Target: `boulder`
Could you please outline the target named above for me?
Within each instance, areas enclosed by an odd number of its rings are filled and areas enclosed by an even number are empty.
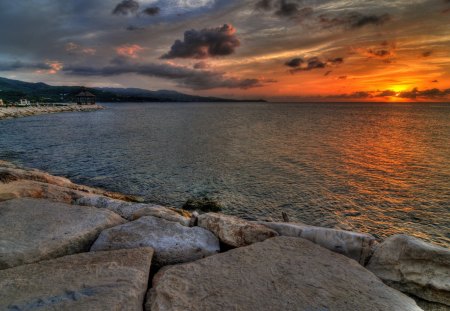
[[[163,219],[149,216],[146,216],[134,221],[126,224],[103,231],[93,245],[90,251],[134,248],[146,246],[153,248],[155,252],[154,263],[158,267],[197,260],[207,256],[215,254],[220,251],[220,247],[218,239],[210,232],[204,229],[197,227],[190,228],[183,226],[178,223],[167,221]]]
[[[177,222],[184,226],[190,226],[191,217],[184,217],[181,213],[172,209],[157,205],[148,205],[138,210],[131,215],[131,221],[145,216],[151,216],[164,219],[168,221]]]
[[[0,203],[0,270],[20,265],[27,264],[89,250],[90,247],[102,230],[121,224],[125,222],[120,216],[110,211],[64,204],[34,199],[14,199]]]
[[[284,236],[299,237],[303,238],[330,250],[339,253],[355,260],[362,265],[366,264],[372,253],[373,248],[376,243],[375,239],[371,234],[357,233],[348,231],[317,227],[302,224],[267,222],[259,222],[262,224],[276,231],[280,235]]]
[[[79,311],[90,310],[142,310],[148,280],[153,250],[149,248],[132,249],[106,252],[83,253],[0,271],[0,310],[64,310]]]
[[[156,311],[165,310],[188,310],[192,311],[209,310],[297,310],[322,310],[345,311],[351,310],[380,311],[416,311],[421,310],[412,299],[381,282],[377,277],[353,260],[339,254],[330,251],[304,239],[288,237],[276,237],[250,246],[235,249],[191,263],[174,266],[160,272],[155,278],[154,286],[147,295],[146,310]]]
[[[450,308],[450,250],[442,247],[432,245],[416,238],[405,235],[395,235],[387,239],[377,247],[367,267],[371,271],[380,278],[387,284],[404,292],[411,294],[428,301],[435,302],[446,305]]]
[[[221,242],[233,247],[240,247],[263,241],[267,239],[278,235],[275,231],[259,224],[250,222],[237,217],[214,213],[207,213],[199,216],[198,219],[198,226],[206,229],[214,233],[219,238]]]
[[[89,195],[91,196],[86,196],[77,200],[76,204],[87,206],[94,206],[100,208],[105,208],[115,212],[116,213],[129,220],[135,220],[144,216],[152,216],[179,223],[189,227],[190,217],[185,217],[172,209],[157,205],[152,204],[136,203],[127,202],[98,195]]]

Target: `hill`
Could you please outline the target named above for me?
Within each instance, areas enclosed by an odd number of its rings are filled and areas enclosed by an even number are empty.
[[[7,102],[18,102],[22,97],[34,102],[48,102],[52,103],[57,102],[74,102],[76,95],[84,89],[96,95],[98,102],[241,102],[245,100],[234,100],[223,98],[198,96],[185,94],[179,92],[167,90],[150,91],[150,90],[135,88],[86,88],[82,86],[53,86],[43,83],[32,83],[9,79],[0,77],[0,98]]]

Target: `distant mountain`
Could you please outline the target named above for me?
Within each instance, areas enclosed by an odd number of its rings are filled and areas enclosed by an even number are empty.
[[[213,97],[205,97],[185,94],[174,91],[166,90],[153,91],[136,88],[87,88],[80,86],[53,86],[43,83],[32,83],[8,79],[0,77],[0,98],[7,102],[14,102],[19,101],[22,97],[34,102],[74,102],[77,94],[83,90],[86,90],[96,95],[98,102],[242,102],[245,100],[235,100]]]

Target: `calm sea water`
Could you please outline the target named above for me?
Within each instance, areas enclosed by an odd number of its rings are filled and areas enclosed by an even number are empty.
[[[216,199],[224,205],[226,213],[242,216],[252,219],[280,219],[282,210],[286,212],[292,220],[314,225],[345,228],[375,234],[381,238],[396,233],[407,233],[447,247],[450,242],[450,104],[331,104],[205,103],[150,103],[146,104],[107,104],[107,110],[89,113],[72,113],[38,116],[0,122],[0,158],[68,177],[77,182],[121,192],[140,195],[150,201],[179,207],[187,198],[206,195]]]

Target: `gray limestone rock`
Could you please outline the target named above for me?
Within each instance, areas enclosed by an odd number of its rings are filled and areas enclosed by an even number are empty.
[[[158,267],[174,264],[187,262],[197,260],[215,254],[220,251],[220,247],[218,239],[210,232],[204,229],[197,227],[192,228],[183,226],[178,223],[168,221],[159,218],[146,216],[129,223],[103,231],[92,247],[90,251],[133,248],[147,246],[153,248],[155,252],[154,263]]]
[[[77,206],[35,199],[14,199],[0,202],[0,270],[12,267],[81,252],[88,250],[102,230],[121,224],[125,222],[120,216],[110,211],[93,208]]]
[[[146,311],[155,311],[170,310],[174,311],[227,310],[268,310],[301,311],[322,310],[345,311],[353,310],[376,311],[422,311],[412,299],[381,282],[377,277],[353,260],[339,254],[330,251],[304,239],[288,237],[276,237],[263,242],[236,249],[191,263],[174,266],[160,272],[155,278],[155,283],[147,296]]]
[[[145,294],[147,287],[153,250],[149,248],[77,254],[59,258],[0,271],[0,310],[49,310],[85,311],[122,310],[137,311],[142,309]]]

